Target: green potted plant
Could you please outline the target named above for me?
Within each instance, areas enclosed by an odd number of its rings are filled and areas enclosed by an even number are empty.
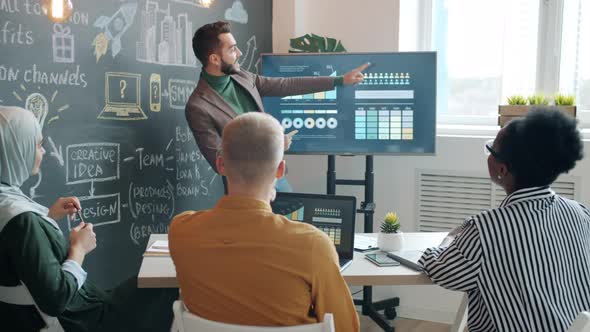
[[[576,118],[577,112],[577,108],[575,104],[575,96],[573,95],[564,94],[560,93],[556,93],[554,97],[554,103],[557,108],[574,118]]]
[[[528,112],[536,106],[542,106],[549,105],[549,99],[542,94],[534,94],[526,98],[521,95],[514,95],[508,98],[507,101],[508,105],[499,105],[499,114],[498,123],[500,127],[503,127],[512,119],[523,117]],[[558,109],[575,118],[576,116],[575,96],[558,93],[554,97],[554,104]]]
[[[528,100],[528,104],[532,106],[535,105],[549,105],[549,100],[542,94],[533,94],[527,98]]]
[[[564,94],[560,93],[557,93],[554,97],[554,104],[563,111],[567,114],[573,117],[576,117],[576,113],[577,109],[575,105],[575,96],[573,95]]]
[[[524,96],[520,95],[513,95],[515,96],[508,97],[507,101],[508,103],[508,105],[527,105],[527,100]]]
[[[527,98],[521,95],[514,95],[507,98],[508,105],[499,105],[499,113],[498,124],[502,127],[509,121],[513,119],[518,117],[522,117],[529,109],[528,102]]]
[[[400,230],[400,225],[397,214],[393,212],[388,212],[385,216],[383,221],[380,227],[380,232],[378,236],[378,244],[379,248],[383,251],[399,251],[403,246],[403,234]]]

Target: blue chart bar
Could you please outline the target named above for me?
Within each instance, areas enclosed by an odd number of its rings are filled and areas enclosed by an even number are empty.
[[[292,213],[285,215],[286,218],[296,221],[303,221],[304,215],[304,207],[302,207],[297,210],[292,212]]]
[[[336,99],[336,89],[329,91],[326,92],[326,99]]]
[[[315,100],[323,100],[328,99],[335,100],[337,97],[337,93],[335,88],[334,90],[323,92],[300,95],[289,96],[280,98],[284,100],[289,99],[294,99]]]

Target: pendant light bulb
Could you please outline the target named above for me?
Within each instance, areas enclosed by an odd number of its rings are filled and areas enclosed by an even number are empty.
[[[213,1],[214,0],[200,0],[201,7],[202,6],[206,8],[209,8],[211,5]]]
[[[49,20],[55,23],[62,23],[69,19],[73,12],[73,6],[71,0],[41,0],[42,10]]]

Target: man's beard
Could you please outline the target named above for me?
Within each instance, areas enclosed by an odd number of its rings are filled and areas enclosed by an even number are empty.
[[[236,59],[236,63],[232,64],[225,62],[222,58],[221,61],[221,70],[224,74],[229,75],[235,74],[239,73],[240,69],[237,61]]]

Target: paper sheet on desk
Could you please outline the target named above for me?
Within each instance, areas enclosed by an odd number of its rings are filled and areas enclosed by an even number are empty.
[[[366,251],[371,250],[378,249],[377,244],[377,238],[372,236],[368,236],[360,234],[355,234],[354,245],[354,249],[360,251]]]
[[[169,256],[170,254],[169,248],[167,240],[157,240],[148,248],[147,248],[145,254],[144,252],[144,256]]]

